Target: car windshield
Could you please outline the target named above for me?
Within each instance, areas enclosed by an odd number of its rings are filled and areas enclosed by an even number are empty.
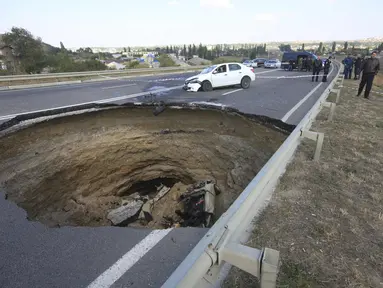
[[[268,63],[276,63],[276,61],[274,60],[269,60]]]
[[[206,74],[210,72],[216,68],[218,66],[214,65],[212,66],[210,66],[202,70],[200,74]]]

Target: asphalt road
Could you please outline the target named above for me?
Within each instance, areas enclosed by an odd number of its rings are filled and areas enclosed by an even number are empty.
[[[186,228],[179,228],[171,230],[156,230],[109,227],[90,228],[80,227],[47,228],[39,223],[27,221],[25,212],[14,204],[4,199],[4,194],[0,193],[0,288],[31,287],[72,287],[160,287],[197,242],[206,233],[206,229]],[[169,101],[209,102],[236,107],[245,113],[254,113],[280,119],[292,124],[298,123],[326,88],[327,84],[313,83],[309,77],[296,78],[296,76],[309,76],[305,73],[258,69],[257,78],[250,89],[242,90],[238,88],[220,89],[210,92],[185,92],[179,88],[159,93],[154,93],[156,100]],[[9,119],[13,115],[38,110],[102,100],[118,103],[128,101],[140,102],[149,101],[147,97],[141,96],[142,92],[155,91],[182,85],[185,79],[193,74],[146,77],[62,86],[8,91],[0,91],[0,120]],[[329,78],[329,83],[336,73],[337,67]]]
[[[218,89],[208,93],[200,92],[187,92],[179,88],[167,91],[162,90],[183,85],[185,79],[193,75],[193,73],[174,74],[158,76],[140,77],[128,79],[120,79],[102,82],[97,82],[51,87],[47,87],[16,90],[0,91],[0,120],[9,119],[16,114],[97,101],[105,101],[113,103],[152,101],[151,97],[139,96],[146,93],[153,92],[156,100],[176,102],[177,101],[207,101],[235,107],[244,112],[268,116],[274,118],[281,119],[304,97],[319,83],[311,82],[307,74],[303,72],[290,72],[279,70],[268,70],[258,67],[256,80],[248,90],[242,90],[238,88]],[[286,122],[290,124],[297,124],[311,106],[311,100],[315,102],[324,90],[326,85],[322,85],[310,97],[307,102],[296,110]],[[277,78],[279,77],[292,77],[290,78]],[[163,91],[156,93],[159,89]],[[298,76],[302,78],[292,78]],[[331,74],[335,75],[336,71]]]

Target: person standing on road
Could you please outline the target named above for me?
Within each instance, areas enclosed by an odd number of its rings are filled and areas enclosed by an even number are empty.
[[[320,56],[317,56],[317,59],[314,60],[313,65],[313,71],[312,82],[314,82],[314,78],[316,74],[316,82],[318,82],[319,74],[322,68],[322,59],[321,61]]]
[[[371,53],[371,58],[366,59],[364,62],[362,67],[361,68],[362,73],[363,71],[361,82],[360,82],[357,96],[360,96],[364,88],[365,85],[366,87],[364,95],[364,98],[369,99],[369,94],[371,90],[373,82],[375,75],[377,75],[380,69],[380,66],[379,59],[376,58],[377,53],[375,51]]]
[[[293,67],[294,61],[292,60],[289,61],[289,66],[288,71],[293,71]]]
[[[311,72],[313,61],[311,57],[310,56],[307,60],[307,71]]]
[[[344,79],[351,79],[353,64],[353,60],[350,54],[345,58],[343,62],[344,64]]]
[[[300,57],[298,59],[298,71],[302,71],[303,59],[304,58]]]
[[[327,82],[327,76],[329,73],[331,62],[331,57],[330,57],[327,59],[326,60],[324,64],[324,74],[322,78],[322,82]]]
[[[354,63],[354,80],[358,80],[360,75],[360,72],[362,64],[362,60],[360,55],[358,53],[358,55]]]

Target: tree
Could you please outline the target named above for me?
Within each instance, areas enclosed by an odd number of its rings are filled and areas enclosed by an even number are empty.
[[[195,45],[193,43],[192,50],[192,55],[196,55],[197,53],[197,49]]]
[[[192,45],[189,45],[188,48],[188,57],[189,59],[192,58]]]
[[[379,45],[378,46],[376,49],[379,53],[382,51],[383,51],[383,42]]]
[[[335,40],[332,44],[332,53],[334,53],[336,49],[336,44]]]
[[[170,52],[169,46],[166,46],[166,53],[169,54]]]
[[[60,48],[62,51],[66,51],[66,49],[63,43],[64,42],[60,42]]]
[[[131,52],[131,48],[129,46],[128,48],[128,52],[130,53]]]
[[[45,65],[45,57],[43,49],[43,45],[41,39],[35,37],[26,29],[17,27],[13,27],[9,33],[5,33],[2,38],[3,42],[13,48],[13,53],[16,59],[17,65],[19,69],[23,72],[30,73],[40,73]]]
[[[305,44],[303,42],[302,46],[301,50],[302,49],[303,52],[305,49]]]
[[[249,57],[251,59],[255,59],[257,56],[257,48],[252,48],[254,49],[251,49]]]
[[[203,50],[204,52],[203,48],[202,43],[200,43],[197,50],[197,54],[199,58],[203,58]]]
[[[323,51],[323,43],[321,42],[320,41],[319,46],[317,52],[322,53]]]
[[[346,52],[348,48],[348,44],[347,40],[344,44],[344,49]]]
[[[127,50],[124,46],[123,51],[123,52],[127,52]]]
[[[84,52],[87,53],[93,53],[92,49],[88,47],[84,49]]]
[[[185,57],[187,56],[187,51],[185,43],[183,49],[183,50],[181,55]]]
[[[279,44],[279,48],[281,52],[288,52],[292,51],[291,46],[290,44],[281,44],[280,46]]]

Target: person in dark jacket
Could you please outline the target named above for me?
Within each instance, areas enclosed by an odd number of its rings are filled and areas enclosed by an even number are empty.
[[[313,61],[311,57],[310,56],[307,60],[307,71],[311,72]]]
[[[360,72],[362,64],[362,60],[360,55],[358,55],[354,62],[354,80],[358,80],[360,75]]]
[[[289,63],[288,71],[293,71],[293,67],[294,61],[292,60],[290,60]]]
[[[322,61],[319,56],[316,57],[318,58],[314,60],[313,65],[313,71],[312,82],[314,82],[314,77],[316,74],[316,82],[318,82],[319,74],[322,68]]]
[[[330,56],[328,60],[327,58],[324,64],[324,74],[322,78],[322,82],[327,82],[327,76],[329,73],[331,62],[331,58]]]
[[[371,53],[371,58],[366,59],[363,64],[361,68],[362,73],[363,71],[361,82],[360,82],[357,96],[360,96],[364,88],[365,85],[366,87],[364,95],[364,98],[369,99],[369,94],[371,90],[373,82],[375,75],[377,75],[380,69],[380,66],[379,59],[376,58],[377,53],[375,51]]]
[[[348,55],[343,61],[344,67],[344,79],[351,79],[353,64],[353,60],[351,56],[352,55]]]

